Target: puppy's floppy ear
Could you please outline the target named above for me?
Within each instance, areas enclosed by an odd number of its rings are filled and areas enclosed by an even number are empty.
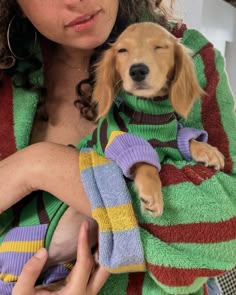
[[[195,73],[194,65],[192,59],[190,55],[190,50],[186,48],[181,44],[177,41],[175,45],[175,68],[174,77],[172,82],[170,86],[170,97],[172,105],[175,111],[180,115],[186,118],[190,111],[196,99],[205,93],[204,92],[198,83]]]
[[[118,79],[115,64],[115,50],[111,47],[110,49],[106,50],[103,56],[100,61],[97,65],[96,72],[96,78],[95,85],[92,97],[92,101],[97,105],[97,120],[102,117],[106,115],[109,111],[111,107],[114,97],[114,89],[117,83]]]

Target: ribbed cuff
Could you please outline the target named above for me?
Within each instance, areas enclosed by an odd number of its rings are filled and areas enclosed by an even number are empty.
[[[43,273],[43,285],[47,285],[55,282],[65,278],[69,273],[70,271],[62,264],[57,264],[59,265],[52,266]]]
[[[207,142],[208,140],[208,134],[206,131],[193,128],[187,128],[183,127],[185,128],[180,128],[178,131],[177,142],[178,148],[180,152],[184,159],[188,161],[191,160],[192,160],[192,158],[190,150],[190,146],[189,141],[192,139],[194,139],[200,142]]]
[[[113,160],[122,170],[123,174],[127,177],[132,179],[133,178],[130,172],[131,168],[137,163],[144,162],[150,164],[154,166],[159,170],[161,169],[159,158],[157,153],[149,143],[144,139],[140,137],[136,136],[132,134],[122,134],[124,135],[117,136],[109,146],[105,150],[105,156],[109,159]]]

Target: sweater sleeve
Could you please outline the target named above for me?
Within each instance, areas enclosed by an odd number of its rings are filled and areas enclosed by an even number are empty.
[[[111,134],[112,141],[109,141],[105,149],[105,156],[109,159],[113,160],[122,170],[123,174],[127,177],[132,179],[132,176],[130,172],[132,166],[138,163],[143,162],[150,164],[154,166],[160,171],[160,161],[157,153],[149,143],[144,139],[138,136],[132,134],[124,133],[118,134],[118,136],[112,136],[115,133]]]
[[[177,142],[178,148],[180,152],[184,159],[188,161],[192,159],[189,142],[190,140],[194,139],[201,142],[207,142],[208,138],[208,134],[206,131],[193,128],[183,127],[181,123],[178,122],[178,127]]]

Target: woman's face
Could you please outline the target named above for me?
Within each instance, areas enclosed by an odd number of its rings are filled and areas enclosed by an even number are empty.
[[[116,20],[119,4],[119,0],[17,0],[18,3],[26,17],[28,18],[41,34],[47,38],[59,44],[73,48],[84,49],[92,49],[102,44],[108,37],[113,27]]]

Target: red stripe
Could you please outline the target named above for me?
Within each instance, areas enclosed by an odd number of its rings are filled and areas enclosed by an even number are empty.
[[[184,269],[172,267],[157,266],[157,265],[148,264],[148,267],[151,272],[156,279],[163,284],[172,287],[188,286],[192,285],[197,278],[202,277],[214,277],[222,274],[226,271],[219,270],[199,269]]]
[[[173,165],[169,164],[166,164],[162,166],[162,168],[160,174],[163,186],[167,186],[181,183],[186,182],[190,182],[194,184],[195,185],[199,185],[204,181],[210,178],[215,175],[216,171],[214,169],[203,166],[205,165],[197,164],[192,166],[190,165],[185,166],[181,169],[179,169]]]
[[[204,295],[209,295],[208,290],[207,284],[204,284]]]
[[[141,273],[130,273],[129,276],[129,280],[126,294],[129,295],[142,295],[142,289],[145,276],[145,273],[139,272]]]
[[[217,243],[236,239],[236,217],[235,217],[226,221],[215,223],[206,222],[189,224],[183,224],[168,226],[162,226],[151,224],[140,224],[140,228],[141,227],[157,238],[164,242],[169,243]]]
[[[16,150],[16,146],[13,125],[14,127],[13,120],[13,98],[12,100],[13,95],[11,79],[10,78],[5,76],[3,80],[3,84],[0,88],[0,119],[1,123],[0,134],[0,159],[3,159],[17,151]]]
[[[207,80],[207,84],[205,90],[207,94],[203,97],[202,102],[202,117],[203,125],[204,129],[208,132],[209,140],[210,144],[217,147],[224,155],[226,159],[225,167],[224,172],[231,172],[233,165],[231,157],[230,159],[229,144],[228,138],[222,125],[219,107],[217,101],[216,91],[218,83],[220,78],[216,68],[215,61],[215,53],[212,46],[207,45],[198,53],[200,54],[205,66],[205,75]]]

